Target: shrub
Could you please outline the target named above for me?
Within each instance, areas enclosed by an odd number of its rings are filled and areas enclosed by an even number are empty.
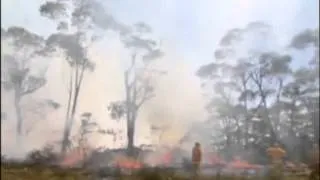
[[[26,158],[26,163],[31,164],[49,165],[51,165],[57,162],[59,158],[58,154],[54,152],[53,147],[54,146],[48,145],[43,148],[44,149],[39,150],[35,150],[29,153]]]

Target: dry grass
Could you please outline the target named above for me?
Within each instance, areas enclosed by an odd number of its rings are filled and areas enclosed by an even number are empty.
[[[48,167],[36,165],[7,164],[1,164],[1,178],[4,180],[91,180],[89,179],[95,180],[100,178],[95,177],[90,173],[80,169],[63,169],[55,167]],[[116,177],[115,179],[128,180],[169,180],[167,179],[176,180],[186,180],[191,178],[185,175],[181,174],[177,174],[171,171],[160,170],[156,170],[148,171],[144,170],[135,174],[136,175],[126,176],[124,175]],[[248,179],[257,180],[273,180],[269,178],[260,178],[254,177],[250,178],[238,177],[228,177],[224,176],[219,178],[210,176],[212,177],[200,177],[199,180],[250,180]],[[290,177],[286,177],[285,180],[305,180],[308,178],[296,177],[292,176]]]
[[[90,179],[90,175],[86,172],[81,170],[72,170],[70,169],[66,170],[58,168],[52,167],[48,167],[32,165],[9,165],[7,164],[3,165],[2,163],[1,168],[1,179],[8,180],[63,180],[85,180]]]

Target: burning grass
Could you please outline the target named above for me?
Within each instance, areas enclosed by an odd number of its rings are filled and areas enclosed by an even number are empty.
[[[95,172],[89,172],[83,169],[64,169],[57,167],[38,165],[34,165],[17,163],[1,164],[1,178],[5,180],[55,180],[91,180],[108,179],[105,177],[101,177],[99,173]],[[174,171],[169,169],[164,169],[155,168],[151,169],[143,169],[134,173],[130,175],[126,175],[119,173],[115,173],[110,179],[133,180],[169,180],[167,179],[176,180],[185,180],[190,179],[189,175],[182,173],[178,173]],[[220,178],[216,176],[203,176],[198,179],[201,180],[247,180],[251,179],[257,180],[261,179],[266,180],[272,180],[274,179],[264,177],[264,178],[251,177],[251,178],[240,177],[230,176],[221,176]],[[307,178],[303,177],[291,176],[284,179],[285,180],[306,180]],[[108,177],[111,177],[110,173]]]
[[[109,179],[134,180],[185,180],[190,179],[190,172],[182,167],[180,168],[140,168],[132,168],[128,171],[124,171],[119,169],[114,166],[93,166],[96,165],[89,162],[82,168],[63,168],[60,163],[59,157],[48,148],[30,153],[24,162],[18,162],[6,159],[2,156],[1,169],[1,178],[5,180],[78,180],[107,180]],[[267,177],[255,177],[245,178],[247,177],[223,176],[220,177],[211,175],[204,175],[199,178],[199,180],[250,180],[248,179],[257,180],[275,180],[275,178]],[[137,161],[129,161],[129,159],[123,158],[119,158],[114,165],[119,166],[126,162],[125,164],[131,167],[132,162],[135,166]],[[306,177],[291,176],[283,179],[284,180],[307,180]],[[96,157],[100,160],[108,154],[101,154]],[[97,159],[93,158],[92,161],[97,163]],[[101,163],[105,165],[105,162]]]

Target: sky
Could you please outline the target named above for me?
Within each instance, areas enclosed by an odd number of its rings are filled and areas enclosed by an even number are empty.
[[[138,21],[142,19],[148,23],[157,31],[161,33],[163,38],[168,39],[173,42],[181,54],[187,59],[196,67],[204,62],[212,61],[213,55],[213,51],[226,31],[236,27],[243,27],[251,21],[264,21],[272,25],[276,34],[280,35],[279,39],[280,43],[285,43],[294,34],[306,28],[313,28],[318,26],[319,0],[313,0],[304,1],[300,0],[209,0],[165,0],[155,1],[143,0],[131,1],[131,5],[125,0],[121,0],[113,5],[116,7],[114,12],[122,19],[134,19],[134,21]]]
[[[193,63],[197,66],[201,65],[203,61],[207,62],[212,60],[212,53],[221,38],[227,30],[237,27],[243,27],[250,22],[260,20],[264,21],[273,26],[275,32],[280,35],[279,41],[285,42],[294,34],[306,28],[313,28],[318,26],[319,2],[318,0],[237,0],[159,0],[155,1],[145,0],[137,0],[133,1],[125,0],[108,0],[106,2],[109,11],[122,21],[129,22],[143,21],[151,25],[163,40],[170,41],[184,57]],[[2,26],[17,25],[17,24],[31,27],[36,31],[43,34],[47,34],[49,29],[47,21],[39,17],[38,9],[40,0],[29,1],[17,0],[4,0],[1,11],[2,17]]]
[[[314,28],[319,26],[319,0],[313,0],[159,0],[155,1],[147,0],[106,0],[106,9],[118,19],[126,23],[145,22],[153,28],[155,34],[163,41],[166,54],[162,64],[169,72],[168,76],[160,79],[157,99],[150,103],[141,115],[141,119],[158,119],[153,115],[166,110],[168,117],[165,119],[175,119],[175,127],[189,121],[184,119],[199,119],[204,118],[202,91],[199,86],[199,81],[194,75],[198,67],[213,60],[213,53],[221,38],[229,29],[245,27],[251,21],[264,21],[272,26],[277,38],[279,46],[284,46],[294,34],[307,28]],[[105,99],[115,100],[122,97],[123,93],[122,82],[114,79],[121,79],[121,68],[117,60],[123,58],[121,46],[116,40],[112,39],[107,43],[102,43],[92,49],[92,56],[99,65],[95,72],[88,76],[78,112],[92,111],[101,122],[113,126],[118,123],[105,120],[108,116],[105,107]],[[44,18],[40,17],[38,10],[41,0],[26,1],[22,0],[1,0],[1,26],[5,28],[12,26],[22,26],[32,31],[45,36],[51,33],[55,26]],[[40,97],[50,97],[63,102],[65,97],[56,94],[65,94],[64,83],[66,72],[63,62],[57,60],[51,62],[48,72],[48,77],[51,83],[28,99],[33,100]],[[57,127],[63,122],[54,120],[63,118],[63,113],[56,113],[43,126]],[[303,54],[297,54],[294,66],[301,66]],[[100,138],[96,143],[100,144],[111,143],[110,139]],[[45,136],[44,139],[31,142],[38,146],[45,141]],[[137,136],[141,139],[148,134],[147,130]],[[104,73],[113,73],[112,78]],[[140,143],[148,141],[142,139]]]

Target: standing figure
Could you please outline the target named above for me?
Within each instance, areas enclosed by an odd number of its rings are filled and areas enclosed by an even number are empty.
[[[276,143],[273,145],[274,146],[267,149],[267,154],[270,156],[272,165],[271,164],[271,169],[270,174],[271,176],[277,179],[281,179],[282,177],[284,168],[283,167],[283,159],[286,155],[286,151],[279,146],[280,145]]]
[[[201,160],[202,162],[202,153],[200,145],[200,143],[196,142],[192,150],[192,159],[193,173],[194,179],[197,179],[199,175]]]
[[[276,143],[273,145],[274,146],[267,149],[267,154],[270,156],[272,164],[282,164],[283,162],[283,158],[285,157],[286,153],[286,151],[280,147],[278,143]]]

